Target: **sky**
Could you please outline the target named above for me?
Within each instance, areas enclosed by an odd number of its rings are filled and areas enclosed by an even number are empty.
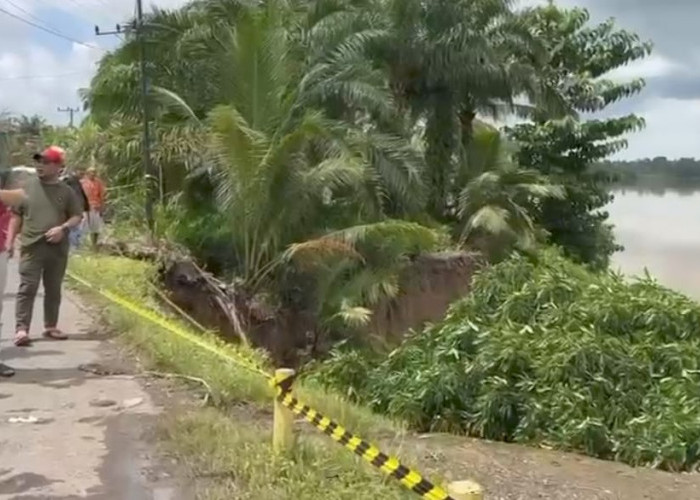
[[[58,112],[57,107],[80,107],[77,90],[87,86],[101,56],[120,42],[115,36],[94,36],[94,25],[98,23],[103,30],[113,29],[115,25],[128,19],[134,13],[134,2],[130,0],[0,0],[0,109],[27,115],[40,114],[54,124],[68,123],[68,113]],[[700,30],[697,26],[700,15],[700,0],[557,0],[558,4],[568,7],[579,6],[589,9],[594,22],[614,17],[620,27],[634,31],[644,39],[653,40],[655,47],[652,56],[617,70],[614,78],[644,77],[647,81],[647,87],[642,94],[610,108],[612,114],[635,113],[645,118],[647,125],[644,131],[629,136],[629,148],[616,156],[627,159],[661,156],[673,157],[700,157]],[[188,0],[144,0],[144,7],[148,10],[154,5],[164,8],[181,6]],[[11,17],[9,13],[59,32],[76,41],[70,41],[45,32]],[[534,5],[547,0],[519,0],[522,5]],[[76,121],[85,115],[78,113]]]

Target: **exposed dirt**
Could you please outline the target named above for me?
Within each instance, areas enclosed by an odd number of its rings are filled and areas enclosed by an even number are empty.
[[[697,500],[700,496],[700,475],[696,473],[671,473],[643,468],[633,468],[623,464],[593,459],[580,455],[447,435],[425,435],[407,439],[402,447],[421,457],[426,466],[447,476],[451,480],[474,479],[484,487],[487,500],[515,500],[538,499],[563,500],[632,500],[651,499]]]

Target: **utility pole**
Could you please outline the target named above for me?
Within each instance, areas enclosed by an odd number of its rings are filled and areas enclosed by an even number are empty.
[[[80,111],[80,108],[73,108],[69,107],[63,108],[59,107],[58,106],[57,111],[61,112],[65,112],[69,113],[69,126],[70,128],[74,128],[74,113]]]
[[[143,110],[143,131],[142,150],[144,178],[146,182],[145,209],[146,220],[150,233],[152,240],[155,235],[154,208],[153,209],[154,191],[154,182],[157,178],[153,174],[151,158],[150,129],[150,112],[148,99],[149,87],[149,81],[147,72],[146,51],[146,46],[144,36],[144,25],[142,0],[136,0],[136,5],[137,17],[134,23],[133,28],[136,33],[140,54],[140,66],[141,72],[140,79],[141,95]],[[97,36],[106,35],[118,35],[122,33],[122,26],[116,24],[116,30],[108,32],[101,32],[98,26],[95,26],[95,33]]]

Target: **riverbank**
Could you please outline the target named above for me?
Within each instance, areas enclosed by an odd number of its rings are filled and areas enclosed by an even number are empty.
[[[165,448],[185,466],[196,487],[197,499],[239,498],[322,499],[328,498],[356,500],[358,491],[365,492],[367,498],[408,499],[414,495],[359,460],[346,450],[311,428],[303,427],[305,436],[293,457],[278,457],[271,450],[271,415],[273,392],[266,379],[233,363],[226,363],[217,357],[115,305],[107,302],[83,288],[83,295],[100,307],[105,320],[139,356],[144,366],[156,371],[183,374],[192,379],[198,392],[205,386],[208,403],[206,407],[193,406],[175,411],[162,420],[161,435]],[[154,270],[146,263],[121,258],[81,256],[72,260],[71,269],[81,276],[89,276],[95,285],[115,290],[145,307],[158,308],[158,303],[147,283]],[[398,452],[405,435],[400,426],[314,387],[298,387],[295,392],[306,402],[335,417],[345,425],[367,438],[393,444],[384,451]],[[221,345],[213,336],[208,341],[234,352],[234,347]],[[416,463],[404,453],[402,457],[410,463]]]
[[[198,499],[251,498],[312,499],[321,498],[356,499],[389,498],[415,498],[308,426],[300,426],[302,444],[296,456],[283,460],[274,457],[270,449],[271,397],[268,386],[251,373],[199,352],[119,308],[93,296],[88,300],[100,305],[102,313],[112,327],[123,332],[122,340],[132,347],[148,366],[199,378],[208,382],[211,405],[205,407],[195,404],[186,405],[162,419],[161,432],[162,445],[182,463],[195,484]],[[485,487],[487,497],[507,499],[536,498],[569,500],[663,498],[692,499],[700,497],[700,478],[695,474],[672,474],[592,459],[572,454],[465,438],[453,435],[418,435],[405,432],[401,426],[311,387],[300,387],[300,394],[322,410],[337,418],[351,429],[375,441],[386,451],[395,452],[405,461],[444,483],[449,480],[473,478]],[[151,272],[148,264],[110,257],[82,257],[72,262],[72,269],[96,280],[98,284],[140,298],[143,305],[156,306],[157,302],[149,293],[147,279]],[[193,382],[193,393],[200,401],[203,395],[201,383]]]

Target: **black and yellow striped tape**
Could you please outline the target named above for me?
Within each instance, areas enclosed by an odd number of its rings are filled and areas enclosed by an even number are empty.
[[[387,475],[399,481],[408,489],[428,500],[453,500],[451,496],[445,491],[424,478],[417,472],[406,467],[396,458],[385,454],[375,446],[361,438],[351,433],[334,421],[326,417],[316,410],[298,401],[291,393],[292,376],[284,379],[275,380],[274,384],[277,388],[278,400],[295,414],[303,418],[338,443],[359,456],[372,465]]]
[[[299,401],[292,395],[291,388],[294,377],[277,378],[266,372],[250,360],[241,357],[237,358],[235,353],[221,348],[208,342],[193,334],[156,312],[146,309],[135,303],[114,293],[95,286],[74,273],[68,273],[70,278],[82,285],[95,291],[108,300],[126,309],[172,333],[228,361],[266,377],[277,392],[277,399],[294,413],[308,421],[316,428],[387,475],[401,482],[406,488],[428,500],[454,500],[446,491],[427,480],[417,472],[401,464],[399,460],[380,451],[377,447],[348,431],[339,424]]]
[[[68,277],[81,285],[98,293],[108,300],[137,315],[215,355],[228,362],[232,362],[245,369],[270,379],[274,378],[252,360],[246,358],[240,353],[225,349],[203,339],[187,330],[158,312],[147,309],[134,302],[119,295],[91,284],[87,280],[71,272],[67,272]]]

